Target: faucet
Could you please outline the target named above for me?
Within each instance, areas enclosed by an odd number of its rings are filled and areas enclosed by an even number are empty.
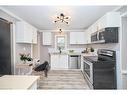
[[[61,52],[61,47],[58,48],[59,50],[60,55],[62,51]]]

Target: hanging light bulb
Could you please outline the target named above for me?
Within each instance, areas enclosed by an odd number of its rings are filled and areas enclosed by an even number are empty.
[[[59,32],[62,33],[62,29],[59,29]]]

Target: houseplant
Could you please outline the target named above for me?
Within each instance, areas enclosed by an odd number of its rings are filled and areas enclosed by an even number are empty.
[[[92,52],[94,52],[94,48],[91,47],[90,50]]]
[[[21,53],[19,54],[20,56],[20,60],[24,62],[22,63],[26,63],[26,61],[32,61],[32,57],[31,59],[30,54]]]

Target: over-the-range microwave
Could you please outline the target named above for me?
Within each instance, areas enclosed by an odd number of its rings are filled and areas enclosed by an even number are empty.
[[[117,27],[109,27],[102,29],[98,31],[91,34],[91,42],[94,43],[118,43],[118,34],[119,28]]]

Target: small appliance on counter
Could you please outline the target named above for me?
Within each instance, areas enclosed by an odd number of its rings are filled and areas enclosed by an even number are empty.
[[[89,48],[87,48],[80,53],[89,53]]]
[[[87,48],[80,53],[88,53],[93,52],[91,53],[95,52],[94,48],[93,47]]]
[[[115,51],[111,50],[101,49],[99,49],[97,53],[98,53],[98,56],[90,56],[84,57],[83,61],[84,65],[83,72],[84,76],[86,79],[90,87],[90,88],[95,89],[115,89],[117,88],[116,79],[116,55]]]

